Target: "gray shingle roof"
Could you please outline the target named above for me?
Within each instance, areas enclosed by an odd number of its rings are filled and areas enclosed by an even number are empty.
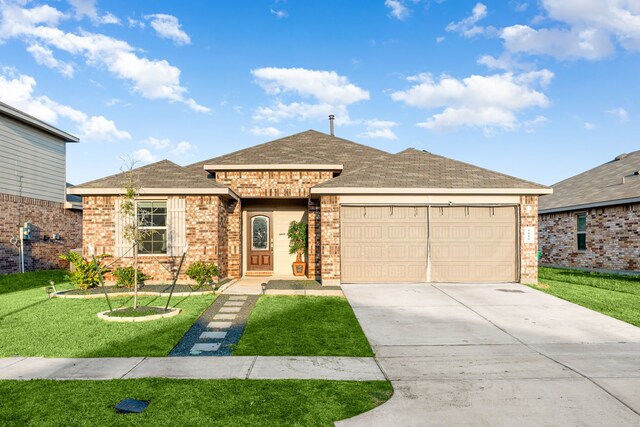
[[[223,185],[216,183],[213,179],[209,179],[200,174],[193,173],[193,172],[168,160],[163,160],[158,162],[146,165],[133,170],[138,184],[141,188],[170,188],[177,189],[228,188]],[[75,186],[75,189],[108,188],[122,188],[125,182],[127,172],[124,172]]]
[[[344,173],[371,163],[390,154],[378,149],[312,130],[302,132],[215,158],[200,162],[187,166],[191,170],[201,170],[205,164],[229,165],[274,164],[342,164]]]
[[[603,204],[628,199],[640,198],[640,175],[633,175],[640,170],[640,150],[622,156],[619,160],[613,160],[553,185],[554,193],[540,198],[540,210],[556,210],[595,204]],[[626,177],[623,185],[622,176]]]
[[[382,162],[361,168],[353,172],[341,175],[330,181],[318,185],[314,188],[356,187],[375,188],[402,188],[475,189],[547,189],[547,187],[517,178],[423,151],[411,148],[397,154],[387,156]]]

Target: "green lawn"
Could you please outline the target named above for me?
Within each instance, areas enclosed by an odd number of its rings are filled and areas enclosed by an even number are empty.
[[[392,394],[391,384],[385,381],[365,382],[277,380],[194,380],[143,379],[137,380],[87,381],[0,381],[0,396],[11,399],[0,404],[0,426],[40,425],[83,426],[105,425],[114,426],[149,425],[156,426],[184,425],[195,426],[271,426],[284,425],[307,426],[332,426],[334,421],[351,417],[372,409],[387,400]],[[112,407],[124,398],[134,398],[151,401],[149,406],[143,414],[116,414]]]
[[[640,276],[629,276],[594,273],[552,268],[540,267],[539,272],[539,279],[540,285],[534,287],[547,293],[583,306],[640,327]]]
[[[233,355],[292,356],[353,356],[372,357],[373,353],[363,332],[347,300],[339,297],[301,296],[261,296],[250,316],[242,338],[234,350]]]
[[[166,356],[200,315],[215,299],[213,295],[182,297],[173,297],[171,305],[183,309],[182,313],[176,317],[147,322],[131,323],[107,322],[98,318],[96,313],[109,309],[105,299],[48,299],[43,287],[47,286],[50,278],[56,281],[58,289],[69,289],[69,284],[58,284],[63,280],[64,272],[49,271],[27,273],[23,275],[10,275],[0,276],[0,357],[18,356],[72,357]],[[153,297],[140,297],[141,304],[164,306],[167,298]],[[114,308],[132,304],[132,297],[111,298]]]

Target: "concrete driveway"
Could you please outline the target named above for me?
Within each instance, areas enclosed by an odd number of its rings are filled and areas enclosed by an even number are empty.
[[[394,386],[395,392],[390,401],[368,413],[335,424],[339,426],[423,426],[427,425],[520,426],[640,426],[640,328],[631,325],[518,284],[370,284],[364,285],[343,285],[343,289],[375,351],[378,362]]]

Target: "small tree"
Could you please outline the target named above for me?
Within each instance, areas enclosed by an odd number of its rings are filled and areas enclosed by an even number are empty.
[[[302,262],[302,256],[307,247],[307,223],[300,221],[291,221],[289,226],[288,233],[288,237],[290,241],[289,253],[291,254],[296,253],[296,262]]]
[[[123,188],[124,193],[120,207],[120,211],[121,215],[129,219],[125,224],[122,231],[124,239],[132,245],[134,263],[133,270],[138,272],[138,259],[139,245],[152,233],[148,230],[140,227],[146,224],[147,219],[145,214],[137,212],[136,202],[139,197],[139,184],[134,171],[136,163],[132,158],[126,158],[124,167],[120,169],[124,172]],[[134,274],[134,296],[133,309],[138,308],[138,275]]]

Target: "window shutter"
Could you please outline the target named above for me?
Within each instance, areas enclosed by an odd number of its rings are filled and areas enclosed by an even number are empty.
[[[130,250],[132,245],[130,242],[125,239],[124,232],[124,227],[128,224],[132,223],[133,217],[121,214],[122,199],[118,198],[117,197],[115,204],[115,254],[112,254],[116,257],[133,257],[133,251]]]
[[[172,198],[167,200],[167,242],[168,246],[167,254],[170,256],[181,256],[186,242],[186,231],[185,208],[185,199],[181,198],[180,199]]]

